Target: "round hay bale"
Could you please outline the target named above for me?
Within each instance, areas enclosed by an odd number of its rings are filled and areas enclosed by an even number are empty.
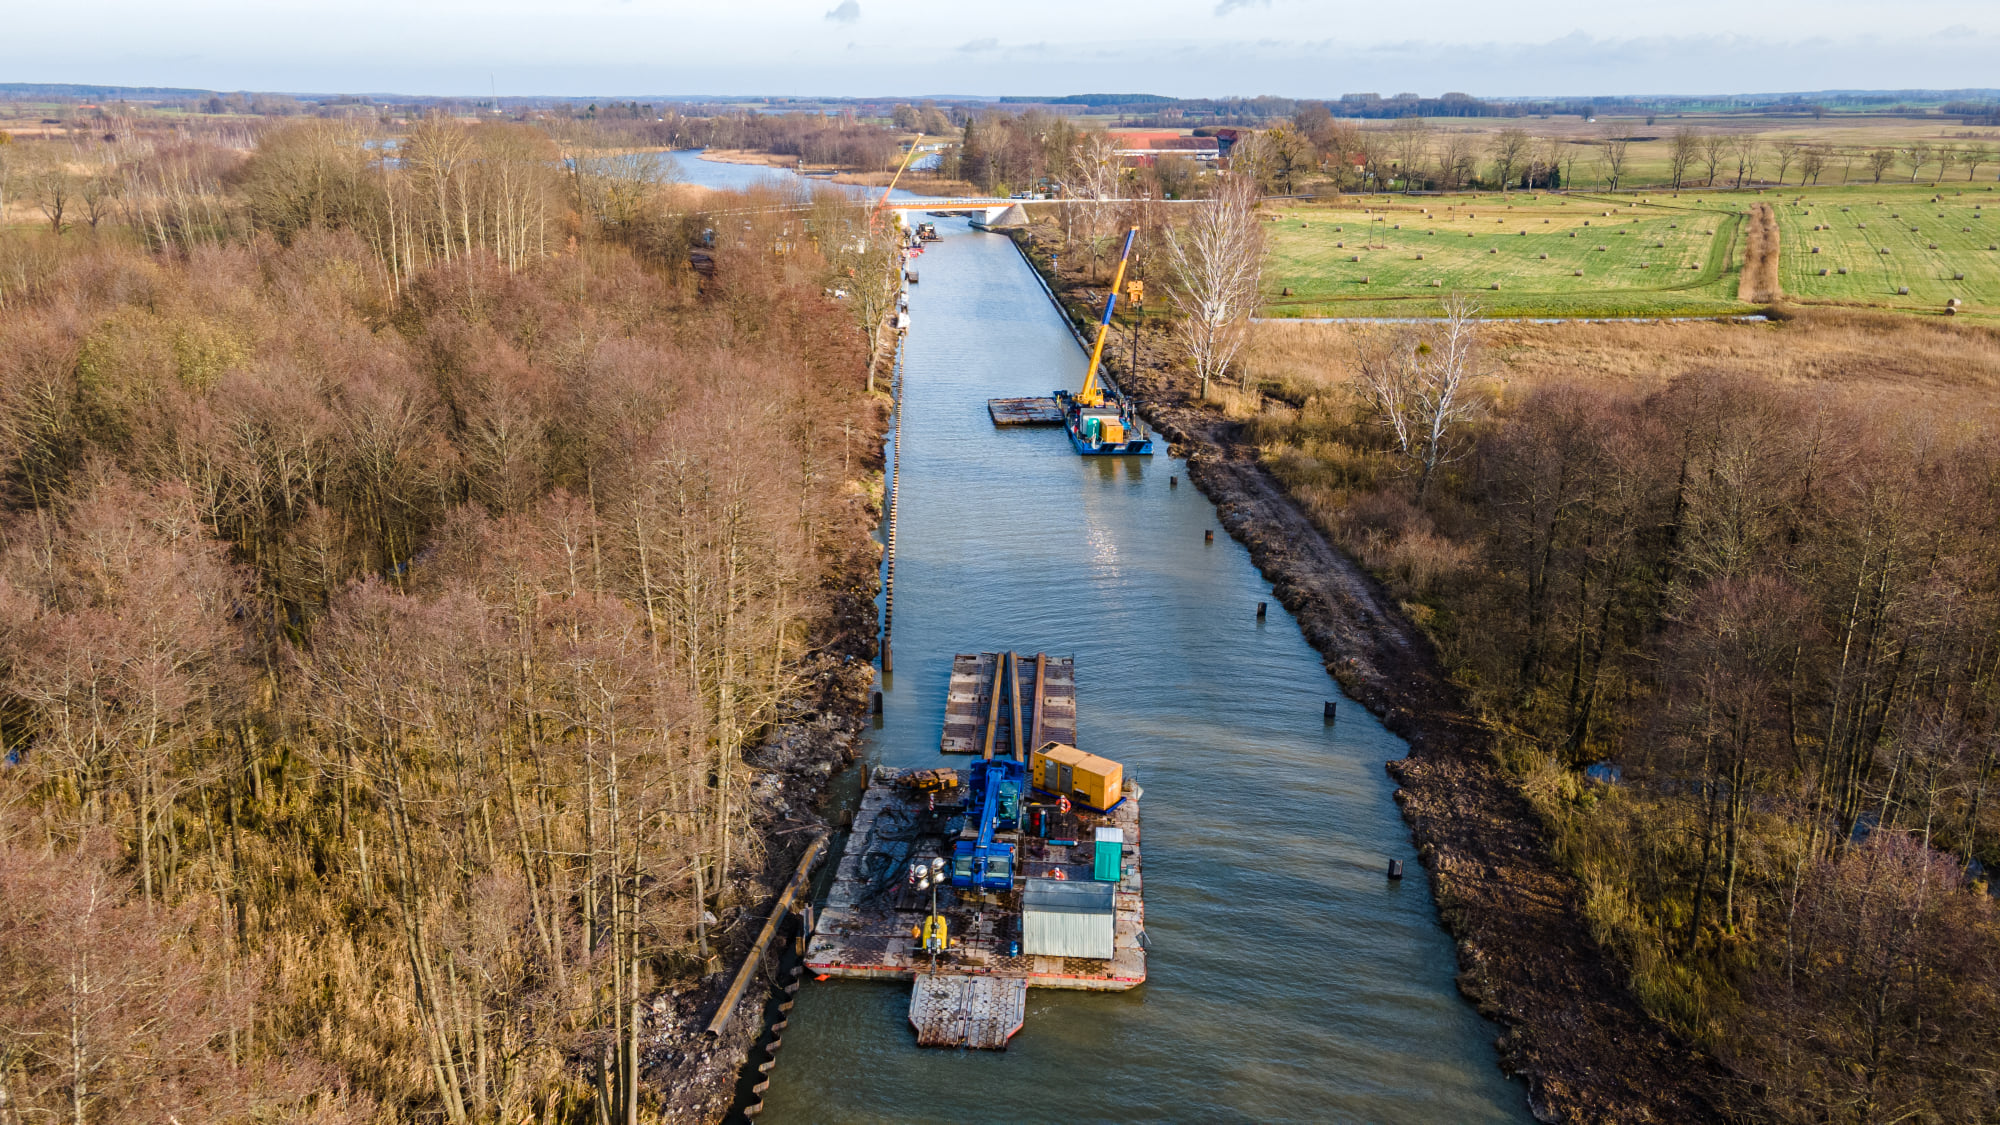
[[[1568,237],[1573,239],[1577,237],[1577,232],[1573,231],[1568,232]]]
[[[1491,284],[1490,288],[1495,291],[1500,290],[1501,286],[1499,282],[1495,282]]]
[[[1908,295],[1910,291],[1907,286],[1902,286],[1897,289],[1897,295]]]
[[[1527,236],[1527,231],[1523,230],[1517,233],[1523,237]]]
[[[1415,260],[1421,261],[1424,260],[1424,256],[1421,252],[1415,255]]]
[[[1548,256],[1545,252],[1539,255],[1539,260],[1547,260]]]
[[[1838,267],[1836,271],[1838,275],[1845,275],[1850,271],[1845,267]]]
[[[1827,276],[1829,272],[1826,268],[1822,268],[1818,270],[1818,276]]]
[[[1366,276],[1360,277],[1360,284],[1366,285],[1370,283],[1370,278]]]
[[[1891,253],[1890,248],[1884,247],[1879,250],[1880,255],[1888,255]]]
[[[1948,306],[1943,311],[1943,315],[1949,316],[1953,316],[1957,315],[1957,308]]]
[[[1810,252],[1813,254],[1817,254],[1821,253],[1821,248],[1818,246],[1812,246]]]
[[[1928,245],[1928,249],[1935,250],[1939,248],[1937,243],[1931,241]]]
[[[1961,281],[1965,280],[1965,274],[1962,272],[1955,272],[1953,276],[1953,281]]]
[[[1639,264],[1638,268],[1643,270],[1645,269],[1649,269],[1649,263],[1643,261]]]
[[[1949,299],[1946,306],[1955,308],[1962,305],[1962,299],[1954,297]]]
[[[1595,251],[1599,252],[1603,252],[1607,251],[1607,247],[1603,245],[1598,245],[1594,247]]]
[[[1434,279],[1428,283],[1432,287],[1441,287],[1441,281]]]
[[[1344,248],[1344,241],[1336,241],[1336,248]]]
[[[1866,229],[1868,225],[1864,222],[1862,222],[1857,224],[1857,229]]]
[[[1349,261],[1354,263],[1358,263],[1360,259],[1359,259],[1358,255],[1352,255],[1349,257]]]

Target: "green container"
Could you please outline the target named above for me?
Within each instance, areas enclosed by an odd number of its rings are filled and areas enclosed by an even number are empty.
[[[1121,828],[1096,828],[1093,873],[1093,877],[1096,881],[1116,883],[1121,879],[1123,836]]]

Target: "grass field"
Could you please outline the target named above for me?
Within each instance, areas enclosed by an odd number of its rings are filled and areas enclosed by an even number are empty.
[[[1293,205],[1271,210],[1264,281],[1266,316],[1373,316],[1430,315],[1439,296],[1454,291],[1472,293],[1490,316],[1616,316],[1717,315],[1750,310],[1736,299],[1737,250],[1746,199],[1695,202],[1695,197],[1609,197],[1523,192],[1506,195],[1350,197],[1334,204]]]
[[[2000,316],[2000,248],[2000,194],[1985,185],[1932,187],[1920,184],[1790,191],[1774,202],[1781,232],[1780,277],[1787,296],[1804,303],[1833,303],[1935,312],[1953,297],[1963,301],[1965,315]]]
[[[1334,202],[1269,204],[1263,314],[1268,317],[1433,315],[1437,298],[1454,290],[1472,294],[1488,316],[1711,316],[1753,312],[1756,307],[1737,300],[1745,216],[1753,201],[1773,203],[1780,223],[1780,278],[1789,300],[1938,314],[1952,296],[1964,301],[1963,316],[2000,318],[2000,252],[1985,248],[2000,243],[2000,191],[1904,184],[1734,192],[1656,192],[1613,195],[1527,193],[1436,196],[1346,196]]]

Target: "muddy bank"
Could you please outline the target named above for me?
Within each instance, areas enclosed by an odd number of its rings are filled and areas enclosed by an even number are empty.
[[[1524,1079],[1535,1116],[1550,1122],[1700,1122],[1726,1119],[1713,1097],[1728,1081],[1711,1060],[1669,1039],[1633,1000],[1620,967],[1591,939],[1581,914],[1579,889],[1550,854],[1537,817],[1494,758],[1488,738],[1442,672],[1426,637],[1403,617],[1380,586],[1327,540],[1262,467],[1237,425],[1197,401],[1192,380],[1168,368],[1165,348],[1143,340],[1136,372],[1122,347],[1114,371],[1154,425],[1188,460],[1190,478],[1217,506],[1223,527],[1243,543],[1345,691],[1409,743],[1409,756],[1387,767],[1400,786],[1397,797],[1429,875],[1443,922],[1458,942],[1461,990],[1504,1030],[1498,1043],[1502,1067]]]

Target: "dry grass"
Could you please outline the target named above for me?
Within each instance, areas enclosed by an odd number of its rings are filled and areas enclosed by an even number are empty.
[[[1972,414],[1990,414],[2000,385],[2000,330],[1941,320],[1921,320],[1886,314],[1804,310],[1786,320],[1761,325],[1704,322],[1607,324],[1491,324],[1482,331],[1496,405],[1504,406],[1539,385],[1561,381],[1624,384],[1643,393],[1685,374],[1719,371],[1766,375],[1788,383],[1824,383],[1854,395],[1925,401]],[[1292,404],[1344,393],[1353,362],[1353,344],[1365,326],[1269,323],[1257,325],[1244,359],[1250,384]]]

